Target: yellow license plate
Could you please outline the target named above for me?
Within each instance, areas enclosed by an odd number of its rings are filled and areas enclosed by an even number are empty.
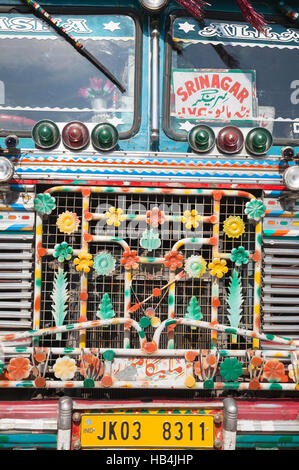
[[[196,448],[212,448],[214,441],[214,425],[213,416],[201,415],[175,415],[149,414],[141,415],[132,414],[128,415],[122,414],[90,414],[82,416],[81,427],[81,443],[82,447],[144,447],[156,447],[167,448],[171,447]]]

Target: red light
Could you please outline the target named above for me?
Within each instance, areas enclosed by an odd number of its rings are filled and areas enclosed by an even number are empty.
[[[237,128],[233,126],[228,126],[219,131],[217,138],[217,145],[220,151],[227,153],[235,153],[239,152],[242,148],[244,143],[244,138],[242,132]]]
[[[62,139],[65,146],[72,149],[80,149],[85,148],[89,141],[89,133],[88,129],[85,125],[80,122],[70,122],[63,128],[62,135]]]

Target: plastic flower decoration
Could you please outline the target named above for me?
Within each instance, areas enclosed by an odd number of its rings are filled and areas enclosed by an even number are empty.
[[[249,252],[245,250],[246,249],[242,246],[240,246],[240,247],[232,249],[230,259],[236,264],[234,265],[240,266],[243,264],[247,264],[249,260]]]
[[[60,379],[63,380],[69,380],[73,378],[77,369],[76,365],[76,361],[74,359],[67,356],[63,356],[62,358],[58,358],[55,363],[53,367],[55,377]]]
[[[54,252],[53,256],[58,259],[59,262],[64,262],[65,260],[67,261],[71,259],[73,251],[73,247],[69,246],[67,242],[63,242],[60,244],[56,244],[54,248]]]
[[[95,376],[95,378],[99,378],[97,377],[102,374],[103,370],[103,367],[101,362],[99,358],[91,353],[86,353],[85,355],[84,353],[80,363],[80,372],[84,377],[88,377],[91,375]]]
[[[115,90],[115,85],[112,84],[110,80],[108,80],[104,83],[103,78],[99,79],[96,77],[91,77],[90,79],[89,77],[90,87],[84,88],[80,88],[77,95],[83,98],[91,98],[104,97],[110,95],[113,90],[114,88]]]
[[[114,272],[116,263],[116,259],[109,253],[104,251],[96,255],[95,259],[94,257],[94,262],[93,267],[98,274],[103,276],[107,275],[109,276]]]
[[[11,359],[7,368],[9,381],[10,380],[18,381],[20,380],[28,378],[30,374],[31,369],[31,365],[29,359],[27,358],[21,357],[17,357]]]
[[[165,267],[167,267],[172,271],[176,270],[177,268],[181,268],[183,265],[183,255],[177,251],[172,251],[166,254],[163,262]]]
[[[88,273],[90,271],[90,267],[93,266],[94,262],[92,259],[92,255],[86,251],[83,251],[79,253],[77,258],[74,259],[74,263],[77,271],[82,271],[86,273]]]
[[[245,225],[243,220],[238,216],[230,216],[224,221],[223,226],[223,230],[227,237],[232,238],[239,238],[245,231]]]
[[[242,374],[242,364],[235,358],[227,358],[221,363],[220,368],[220,373],[222,377],[223,377],[225,381],[236,381]]]
[[[263,373],[263,378],[267,379],[270,382],[280,382],[285,381],[285,371],[284,364],[278,360],[277,359],[273,359],[266,362],[264,366]]]
[[[155,250],[156,249],[160,247],[161,243],[161,241],[159,237],[159,233],[154,231],[155,230],[149,229],[151,230],[145,230],[142,235],[142,237],[140,241],[140,245],[145,249],[149,251]]]
[[[205,275],[207,263],[202,256],[197,256],[193,255],[188,258],[185,263],[185,270],[188,275],[192,278],[200,278],[204,273]]]
[[[297,382],[297,378],[299,377],[299,364],[296,360],[296,364],[295,364],[292,363],[288,365],[288,374],[291,380],[294,380],[292,381]]]
[[[54,197],[47,193],[40,193],[42,194],[38,194],[34,200],[34,207],[36,211],[42,214],[46,214],[49,215],[56,207],[56,201]]]
[[[120,261],[126,270],[134,269],[134,270],[138,269],[139,257],[138,255],[137,257],[137,252],[134,250],[127,249],[123,252],[123,256]]]
[[[165,215],[163,211],[159,210],[159,208],[157,207],[155,207],[151,210],[147,211],[146,215],[147,219],[146,218],[147,223],[156,228],[160,225],[162,225],[165,221]]]
[[[182,218],[182,223],[186,225],[185,226],[187,229],[196,228],[199,226],[199,222],[201,221],[201,217],[198,213],[196,209],[190,210],[192,211],[187,210],[184,212],[184,216]]]
[[[251,219],[258,221],[263,217],[265,216],[266,207],[263,202],[263,201],[256,199],[252,199],[246,203],[245,210],[245,212],[250,220]]]
[[[226,265],[226,260],[218,258],[214,258],[213,260],[208,266],[210,270],[210,274],[213,276],[217,276],[218,278],[222,278],[224,274],[228,272],[228,268]]]
[[[107,225],[113,225],[116,227],[120,226],[121,222],[123,222],[125,219],[125,215],[123,215],[123,210],[120,208],[111,207],[110,206],[109,211],[108,210],[105,214],[106,221]]]
[[[61,214],[60,214],[57,220],[56,224],[61,232],[63,233],[70,234],[78,230],[79,225],[80,221],[76,213],[75,213],[67,211]]]

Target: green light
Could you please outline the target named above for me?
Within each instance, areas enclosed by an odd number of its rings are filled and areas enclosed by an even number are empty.
[[[91,136],[92,142],[94,147],[102,151],[107,151],[112,149],[116,146],[119,137],[117,129],[112,125],[108,123],[99,123],[93,130]]]
[[[267,129],[263,128],[253,128],[247,135],[245,145],[246,143],[246,148],[248,152],[253,154],[260,155],[267,153],[271,147],[273,143],[273,139],[271,133]]]
[[[57,126],[54,122],[48,120],[44,120],[39,122],[32,128],[32,137],[36,145],[41,148],[47,148],[45,149],[51,148],[55,146],[59,143],[60,139],[60,132]]]
[[[209,140],[209,133],[204,130],[199,130],[195,135],[195,141],[198,147],[207,147]]]
[[[40,127],[37,132],[39,137],[42,142],[52,144],[53,138],[53,133],[52,129],[48,126],[46,125],[44,125]]]
[[[189,133],[188,137],[188,141],[191,148],[196,152],[207,152],[212,149],[215,144],[215,135],[213,131],[210,127],[203,125],[198,125],[193,127]]]

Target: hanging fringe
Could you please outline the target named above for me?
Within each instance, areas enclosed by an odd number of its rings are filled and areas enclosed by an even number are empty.
[[[245,19],[255,28],[260,32],[265,34],[265,31],[266,23],[262,15],[261,15],[254,10],[254,9],[247,0],[236,0],[237,3]]]
[[[203,8],[208,5],[209,5],[206,1],[202,0],[176,0],[176,2],[186,9],[190,14],[198,20],[200,21],[203,19],[204,15]]]
[[[255,28],[260,32],[266,34],[265,30],[266,24],[265,20],[261,14],[257,13],[248,1],[249,0],[236,0],[237,3],[245,19]],[[210,4],[203,0],[175,0],[178,4],[185,8],[189,13],[199,21],[203,20],[204,15],[203,8],[210,5]]]

